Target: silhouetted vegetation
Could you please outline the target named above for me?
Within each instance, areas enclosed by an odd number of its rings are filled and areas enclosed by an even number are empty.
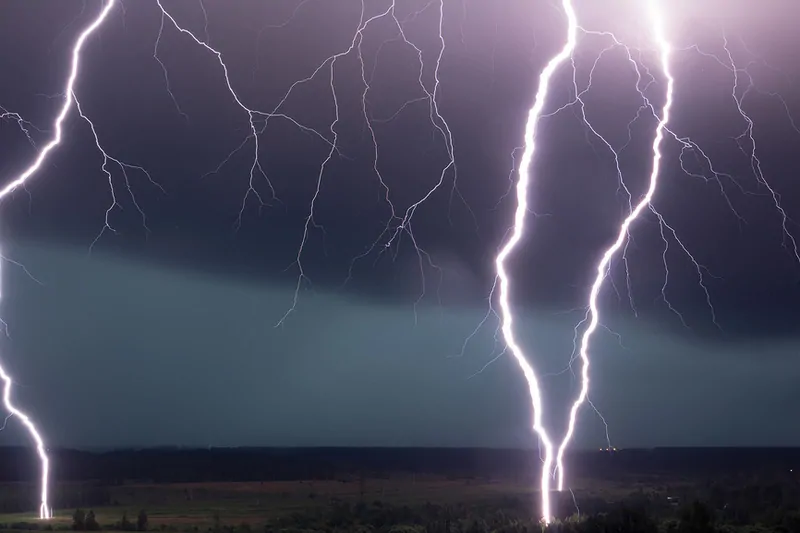
[[[794,533],[800,531],[800,513],[797,509],[783,514],[781,523],[734,524],[724,518],[725,513],[714,509],[706,502],[694,501],[673,510],[672,514],[659,516],[649,511],[638,497],[634,503],[626,501],[607,506],[607,510],[591,515],[577,513],[545,526],[527,516],[517,502],[506,500],[512,506],[504,508],[497,504],[467,505],[439,505],[428,503],[419,506],[395,505],[379,500],[368,503],[361,501],[355,502],[331,501],[329,505],[313,509],[297,510],[287,515],[266,520],[254,527],[248,520],[229,524],[216,512],[207,528],[185,525],[181,528],[164,524],[152,529],[163,531],[180,531],[186,533],[253,533],[260,530],[266,533],[343,533],[347,532],[376,533],[713,533],[757,532]],[[121,519],[113,525],[102,526],[97,522],[94,511],[77,509],[72,516],[72,529],[78,531],[119,530],[148,531],[148,516],[144,510],[140,511],[136,524],[131,523],[124,512]],[[52,526],[31,522],[0,524],[0,529],[27,530],[53,530]]]
[[[101,528],[99,524],[96,519],[95,512],[91,510],[86,514],[85,521],[85,531],[99,531]]]
[[[76,531],[84,531],[86,528],[86,513],[80,509],[76,509],[73,515],[72,529]]]
[[[127,511],[124,511],[121,519],[117,526],[119,530],[124,531],[134,531],[138,529],[133,523],[129,520]]]
[[[90,510],[86,512],[81,509],[76,509],[72,516],[72,530],[77,531],[99,531],[102,529],[96,518],[94,511]]]
[[[210,455],[198,463],[211,469],[211,482],[174,484],[125,477],[136,454],[111,456],[128,458],[114,466],[104,454],[101,464],[110,465],[104,481],[54,482],[52,498],[57,509],[76,509],[57,512],[56,520],[44,523],[26,515],[0,516],[0,530],[151,531],[195,533],[631,533],[800,533],[800,477],[786,465],[800,454],[764,452],[760,464],[751,450],[744,453],[751,459],[740,460],[731,452],[721,459],[699,454],[708,461],[693,471],[685,466],[697,464],[691,457],[679,465],[656,452],[580,455],[571,458],[576,494],[553,494],[553,511],[560,519],[545,527],[535,520],[538,497],[529,491],[537,475],[535,454],[503,451],[422,451],[422,459],[405,451],[322,451],[315,458],[311,452],[271,451],[259,462],[256,452]],[[36,485],[18,483],[0,486],[0,512],[32,512],[36,504]],[[162,480],[199,476],[202,468],[187,476],[183,464],[187,460],[175,452],[155,452]],[[242,456],[253,460],[253,472],[273,472],[253,483],[215,483],[227,471],[236,480]],[[273,460],[285,453],[291,466],[275,467]],[[295,481],[275,481],[291,473],[304,475]],[[423,470],[435,459],[444,459],[429,472]],[[304,466],[295,462],[297,457],[312,457]],[[151,472],[152,466],[145,463],[137,472]],[[172,469],[161,457],[175,457]]]

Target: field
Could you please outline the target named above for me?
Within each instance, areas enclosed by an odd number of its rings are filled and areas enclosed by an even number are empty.
[[[88,505],[78,506],[87,511],[92,509],[102,530],[122,529],[121,522],[124,513],[133,524],[140,511],[145,510],[148,517],[148,528],[165,531],[211,531],[222,526],[246,527],[262,530],[267,524],[295,521],[299,515],[325,517],[335,507],[355,508],[360,503],[368,507],[419,509],[426,506],[446,508],[469,508],[473,510],[501,510],[513,515],[534,516],[539,496],[530,485],[490,479],[450,479],[434,476],[414,475],[346,480],[145,484],[129,484],[107,488],[112,504],[96,506]],[[653,488],[633,481],[616,483],[578,480],[562,503],[567,515],[577,512],[572,497],[579,503],[585,500],[611,502],[624,500],[647,489],[652,493]],[[0,516],[0,523],[8,529],[24,529],[26,524],[44,526],[34,513],[12,513]],[[57,530],[72,529],[74,508],[56,510],[54,518],[47,523]],[[88,486],[79,484],[59,485],[54,492],[78,495]],[[662,486],[665,503],[668,494],[682,490],[679,482]],[[4,486],[2,491],[19,490],[21,486]],[[34,487],[25,487],[27,493]]]
[[[386,479],[300,481],[134,484],[108,488],[114,504],[105,506],[84,506],[93,509],[100,524],[107,525],[119,522],[124,511],[133,521],[142,508],[147,511],[151,527],[172,526],[182,530],[189,525],[204,529],[212,526],[216,515],[223,524],[240,525],[243,521],[258,526],[272,519],[300,512],[323,511],[333,503],[343,502],[354,505],[362,501],[372,503],[379,501],[387,505],[416,507],[425,504],[452,505],[460,503],[489,504],[509,498],[528,499],[533,500],[534,495],[530,487],[495,481],[446,479],[433,476],[405,476]],[[37,522],[35,513],[0,514],[0,523]],[[57,511],[52,524],[71,527],[74,508]],[[74,493],[80,493],[80,485],[66,485],[58,488],[57,492],[68,491]],[[4,486],[2,492],[21,489],[19,485]],[[26,487],[26,493],[33,488]]]
[[[181,455],[136,458],[129,463],[104,458],[95,473],[106,472],[105,478],[55,482],[51,494],[56,506],[55,518],[43,523],[35,515],[36,486],[29,482],[0,483],[0,510],[22,506],[32,511],[0,514],[0,530],[138,530],[216,533],[346,531],[461,533],[536,531],[539,499],[534,489],[536,474],[513,458],[487,460],[483,452],[443,464],[446,454],[410,468],[406,456],[392,456],[388,465],[405,464],[405,468],[376,467],[374,456],[361,465],[359,456],[295,456],[280,454],[279,461],[251,455],[214,456],[211,462]],[[694,463],[708,465],[710,460],[674,462],[691,468],[678,468],[648,456],[647,460],[604,457],[573,461],[580,475],[570,481],[572,491],[553,495],[554,514],[578,528],[568,531],[602,531],[608,528],[580,529],[576,517],[580,508],[581,524],[596,516],[621,521],[611,529],[618,532],[672,531],[685,520],[706,520],[725,525],[725,529],[691,529],[695,531],[755,531],[750,524],[765,524],[763,531],[794,531],[800,524],[800,479],[785,475],[790,470],[781,465],[741,467],[748,462],[740,459],[735,465],[703,471]],[[266,471],[285,477],[310,470],[317,473],[316,479],[221,481],[226,477],[266,477]],[[163,473],[163,478],[211,478],[215,481],[137,480],[123,477],[131,472]],[[96,524],[75,522],[76,509],[95,514]],[[147,518],[146,525],[136,524],[142,510]],[[239,470],[239,464],[253,464],[249,470]]]

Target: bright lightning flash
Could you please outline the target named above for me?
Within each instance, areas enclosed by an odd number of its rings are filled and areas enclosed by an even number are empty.
[[[571,57],[576,46],[578,23],[574,8],[570,0],[563,0],[562,4],[567,20],[567,33],[566,42],[560,52],[549,61],[541,73],[534,105],[529,111],[526,125],[524,151],[520,161],[516,195],[517,206],[511,236],[501,249],[496,259],[497,274],[499,279],[499,301],[502,333],[509,349],[521,368],[529,386],[534,414],[533,428],[539,437],[544,450],[543,464],[540,483],[542,520],[548,524],[552,518],[550,503],[550,482],[553,472],[553,446],[542,424],[542,404],[541,393],[536,375],[513,335],[512,318],[509,301],[509,281],[505,263],[507,258],[522,238],[524,228],[530,180],[530,167],[535,149],[538,122],[541,117],[552,76],[558,67]],[[625,244],[631,225],[649,205],[656,191],[661,159],[661,145],[669,119],[674,84],[669,67],[670,47],[663,35],[662,17],[657,5],[657,0],[648,0],[653,35],[658,47],[662,72],[667,80],[666,98],[661,117],[658,122],[653,143],[653,163],[647,191],[620,225],[616,240],[606,249],[596,267],[596,275],[589,294],[588,322],[581,339],[579,353],[582,365],[579,395],[570,408],[567,430],[555,456],[555,471],[558,477],[557,487],[560,492],[564,489],[564,454],[574,433],[579,409],[587,401],[590,383],[589,372],[590,365],[589,348],[592,335],[599,326],[598,296],[609,271],[611,260]]]
[[[3,401],[5,408],[9,411],[10,415],[19,419],[28,431],[35,443],[37,453],[39,457],[41,465],[41,487],[39,516],[42,520],[52,518],[52,511],[49,505],[49,489],[48,485],[49,473],[49,460],[42,437],[35,425],[28,415],[18,409],[12,401],[11,396],[11,392],[13,381],[2,366],[0,366],[0,378],[3,382]]]
[[[536,374],[515,338],[513,328],[513,316],[509,300],[510,284],[506,266],[506,260],[516,247],[523,236],[528,205],[529,184],[531,180],[530,168],[536,145],[537,128],[547,96],[551,80],[558,67],[571,56],[576,45],[578,25],[574,9],[570,0],[563,0],[562,5],[567,18],[567,39],[565,45],[547,64],[540,75],[538,88],[533,106],[529,111],[525,129],[524,149],[519,166],[519,174],[516,190],[516,199],[517,203],[511,235],[498,254],[495,261],[499,283],[499,302],[503,336],[508,348],[521,368],[529,387],[533,412],[533,429],[538,436],[544,449],[544,461],[541,477],[541,512],[543,521],[548,524],[551,520],[550,497],[550,482],[553,457],[553,447],[542,422],[542,403],[541,392]]]
[[[79,35],[72,49],[70,72],[63,93],[64,102],[53,124],[54,135],[48,143],[40,150],[32,164],[0,190],[0,200],[4,199],[19,187],[24,185],[44,164],[48,156],[61,142],[63,123],[70,111],[77,102],[74,92],[74,87],[78,74],[82,49],[89,36],[102,24],[115,4],[115,0],[107,0],[99,14]],[[43,439],[31,418],[14,406],[11,400],[11,390],[13,381],[2,366],[0,366],[0,377],[4,383],[3,401],[6,408],[11,414],[21,420],[35,442],[41,465],[41,498],[39,514],[41,519],[48,519],[52,517],[52,511],[49,505],[49,461]]]
[[[658,47],[662,72],[667,80],[666,97],[661,116],[658,123],[652,147],[653,153],[652,167],[647,191],[621,224],[615,241],[606,249],[596,267],[596,276],[591,287],[589,297],[589,322],[582,336],[579,353],[582,364],[580,393],[570,409],[567,430],[556,455],[556,469],[558,476],[558,491],[564,490],[564,468],[563,461],[564,453],[574,433],[578,410],[587,399],[590,385],[589,372],[590,361],[589,354],[589,347],[592,335],[599,325],[598,297],[604,281],[607,277],[612,259],[625,244],[631,225],[650,204],[656,191],[662,156],[661,145],[669,119],[673,96],[674,81],[670,71],[670,44],[664,39],[662,15],[657,4],[658,0],[647,0],[654,38]]]

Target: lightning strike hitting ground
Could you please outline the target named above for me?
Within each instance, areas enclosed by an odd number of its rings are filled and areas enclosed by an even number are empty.
[[[30,434],[35,444],[36,450],[39,457],[41,468],[41,475],[40,480],[41,488],[40,495],[41,501],[39,511],[39,518],[46,519],[52,518],[52,511],[49,505],[49,460],[44,442],[38,430],[32,420],[23,412],[19,410],[11,400],[11,393],[13,382],[11,378],[6,372],[4,368],[0,365],[0,378],[4,382],[3,393],[3,401],[5,408],[10,412],[9,417],[15,417],[20,420]],[[7,416],[3,425],[3,429],[8,421]]]
[[[73,47],[69,75],[62,93],[64,102],[53,124],[54,136],[39,152],[32,164],[0,190],[0,201],[6,197],[17,188],[24,185],[44,164],[48,156],[62,141],[62,130],[64,121],[76,102],[74,91],[74,86],[78,76],[82,49],[87,39],[104,21],[115,4],[115,0],[106,0],[99,14],[79,35]],[[49,506],[49,461],[43,439],[35,425],[29,417],[15,407],[11,401],[12,378],[0,366],[0,377],[5,382],[3,398],[5,406],[9,412],[19,418],[23,423],[35,442],[41,465],[41,498],[39,515],[41,519],[47,519],[52,517],[52,512]],[[20,128],[25,124],[20,119]]]
[[[674,80],[670,71],[670,46],[663,34],[663,18],[656,0],[648,0],[648,8],[651,19],[653,37],[658,47],[662,72],[667,80],[666,97],[661,116],[657,126],[652,148],[653,152],[652,168],[646,193],[621,224],[616,240],[603,254],[596,268],[596,276],[590,290],[589,301],[589,322],[582,336],[579,353],[582,364],[579,395],[570,408],[567,430],[556,455],[556,470],[558,477],[558,491],[564,490],[564,468],[563,461],[564,453],[574,433],[578,411],[588,396],[590,381],[589,369],[590,365],[589,348],[591,337],[599,325],[598,297],[613,257],[623,247],[631,225],[650,204],[656,191],[662,158],[661,145],[669,119],[673,98]]]
[[[507,258],[514,250],[524,234],[530,182],[530,168],[535,150],[539,121],[546,101],[551,80],[557,68],[570,57],[576,45],[578,27],[576,15],[570,0],[563,0],[562,4],[567,20],[567,33],[566,42],[561,50],[547,64],[541,73],[534,103],[528,114],[524,135],[525,145],[520,161],[516,191],[516,207],[511,235],[499,252],[495,261],[499,283],[499,302],[502,333],[509,350],[519,365],[528,384],[533,412],[533,429],[538,436],[544,449],[544,461],[540,482],[542,520],[548,524],[552,518],[550,506],[550,484],[553,456],[553,447],[543,423],[542,402],[540,386],[535,372],[515,338],[513,327],[513,315],[510,303],[510,283],[506,265]]]
[[[18,408],[12,400],[11,396],[13,384],[13,380],[2,365],[0,365],[0,378],[3,382],[3,403],[8,413],[0,430],[5,429],[7,424],[12,417],[19,420],[28,432],[34,442],[37,454],[39,458],[41,471],[40,480],[40,500],[39,515],[40,519],[47,519],[52,518],[52,510],[49,503],[49,473],[50,467],[45,445],[40,433],[30,417]],[[2,273],[0,269],[0,288],[2,285]],[[4,260],[1,255],[0,260]]]

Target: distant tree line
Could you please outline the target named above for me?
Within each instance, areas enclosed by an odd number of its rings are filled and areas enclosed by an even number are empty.
[[[525,475],[534,481],[541,466],[536,455],[527,450],[406,448],[332,448],[280,449],[276,448],[198,449],[165,448],[161,449],[125,450],[100,453],[69,450],[51,450],[53,479],[63,482],[97,480],[108,486],[118,485],[132,479],[146,479],[156,482],[258,481],[267,480],[352,479],[364,471],[374,478],[382,473],[406,472],[471,477],[489,476],[514,478],[523,483]],[[652,450],[622,450],[611,454],[604,452],[574,452],[570,457],[571,471],[581,477],[620,479],[632,476],[678,474],[716,478],[719,474],[734,471],[788,470],[793,465],[800,465],[800,449],[656,449]],[[22,481],[35,482],[38,470],[37,458],[26,448],[0,448],[0,481],[17,482]]]
[[[73,515],[72,530],[77,531],[98,531],[110,529],[124,531],[138,531],[142,532],[148,530],[148,518],[147,514],[143,509],[139,512],[135,524],[128,519],[127,511],[124,512],[120,521],[112,525],[100,525],[97,520],[93,509],[86,512],[81,509],[76,509]]]

